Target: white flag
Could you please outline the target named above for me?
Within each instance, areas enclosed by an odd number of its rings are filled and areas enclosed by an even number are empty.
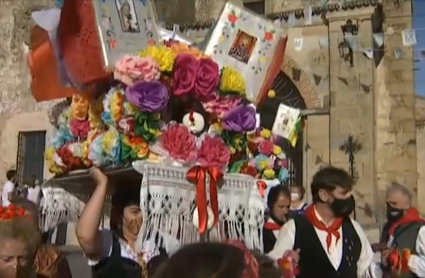
[[[312,25],[312,21],[313,11],[311,6],[310,6],[308,7],[307,7],[304,13],[305,14],[304,19],[305,17],[305,25]]]
[[[403,56],[403,50],[400,48],[395,48],[394,51],[394,56],[397,60],[402,58]]]
[[[296,22],[295,14],[292,12],[291,12],[288,17],[287,24],[288,22],[288,25],[292,27],[295,26]]]
[[[374,40],[378,47],[382,47],[384,43],[384,34],[382,33],[374,33],[373,36]]]
[[[366,57],[370,59],[374,58],[373,57],[373,53],[374,53],[372,48],[368,49],[365,49],[363,52]]]

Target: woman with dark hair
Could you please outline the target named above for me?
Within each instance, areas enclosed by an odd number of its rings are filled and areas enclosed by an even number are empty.
[[[290,213],[293,217],[293,215],[303,214],[308,205],[305,201],[304,198],[305,193],[305,189],[303,186],[299,185],[295,184],[297,185],[293,185],[290,187],[291,197],[291,202]]]
[[[108,177],[96,168],[91,168],[91,175],[97,184],[96,188],[84,209],[77,226],[76,234],[81,247],[93,269],[93,277],[98,278],[114,278],[118,277],[137,278],[146,278],[152,275],[153,268],[149,263],[152,257],[158,256],[165,259],[166,255],[160,252],[154,247],[137,252],[135,247],[138,234],[143,221],[140,206],[140,185],[122,184],[117,187],[112,198],[111,225],[111,229],[105,229],[99,230],[99,226],[108,189]],[[153,260],[158,264],[158,257]]]
[[[288,219],[289,214],[290,210],[291,200],[291,193],[288,187],[284,185],[278,185],[271,188],[268,195],[267,202],[269,213],[268,219],[267,219],[263,229],[263,238],[264,252],[267,253],[271,251],[275,245],[276,239],[282,226]]]
[[[276,267],[273,261],[263,255],[258,255],[251,252],[240,242],[230,242],[228,243],[197,243],[184,246],[161,265],[154,277],[155,278],[202,278],[206,277],[223,278],[281,278],[280,270]]]

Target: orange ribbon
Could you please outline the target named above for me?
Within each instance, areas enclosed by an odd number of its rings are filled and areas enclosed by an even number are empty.
[[[409,259],[411,255],[411,251],[407,249],[402,250],[404,251],[397,250],[399,249],[395,249],[388,255],[387,260],[387,262],[389,266],[390,266],[392,271],[399,273],[397,274],[403,273],[407,273],[410,271],[408,265]]]
[[[223,178],[223,173],[215,167],[210,167],[194,166],[187,172],[186,177],[189,182],[196,184],[196,203],[198,211],[199,223],[199,233],[202,234],[207,231],[208,221],[207,201],[206,182],[206,175],[209,174],[210,178],[210,203],[214,216],[214,226],[218,223],[219,218],[218,199],[218,190],[219,184]]]

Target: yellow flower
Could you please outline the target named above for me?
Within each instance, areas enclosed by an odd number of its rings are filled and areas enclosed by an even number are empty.
[[[234,147],[230,146],[231,153],[234,154],[236,153],[236,149]]]
[[[273,90],[269,90],[267,96],[270,98],[274,98],[276,96],[276,92]]]
[[[92,129],[96,129],[100,128],[103,124],[101,117],[101,116],[103,109],[103,99],[101,98],[99,98],[91,102],[88,113],[88,118]]]
[[[59,165],[55,162],[55,157],[56,151],[54,147],[50,146],[51,147],[47,147],[45,153],[45,158],[48,164],[48,168],[51,173],[54,174],[61,174],[65,172],[65,168]]]
[[[141,52],[139,54],[140,57],[145,57],[150,56],[155,60],[158,62],[160,70],[161,71],[171,72],[173,69],[174,63],[176,58],[176,54],[169,48],[163,45],[159,46],[152,45],[154,46],[149,46],[148,48]]]
[[[276,155],[276,156],[281,154],[282,152],[282,150],[280,146],[275,145],[273,149],[273,154]]]
[[[274,170],[269,168],[269,169],[264,170],[263,174],[264,178],[269,179],[274,179],[275,177],[275,172]]]
[[[112,118],[115,121],[119,121],[117,120],[121,119],[124,114],[124,104],[125,98],[123,94],[122,94],[118,91],[117,91],[111,96],[110,103],[110,111]]]
[[[269,139],[271,136],[271,131],[268,129],[262,129],[260,133],[260,136],[265,139]]]
[[[245,86],[245,82],[244,78],[240,72],[229,67],[226,67],[222,70],[220,87],[221,91],[231,93],[238,93],[244,96],[246,87]]]
[[[267,160],[262,160],[261,162],[260,160],[259,167],[261,170],[263,169],[266,169],[269,165],[269,161]]]
[[[221,124],[216,122],[217,123],[212,124],[212,126],[211,126],[213,130],[214,131],[218,133],[221,133],[223,130],[223,128]]]

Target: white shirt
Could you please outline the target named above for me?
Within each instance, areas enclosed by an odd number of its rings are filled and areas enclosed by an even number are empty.
[[[15,190],[15,186],[13,182],[7,180],[3,186],[2,193],[2,206],[8,206],[11,204],[9,200],[9,193],[11,193]]]
[[[366,278],[382,278],[382,272],[378,263],[374,263],[374,254],[367,238],[359,224],[355,220],[351,220],[354,227],[360,239],[362,247],[359,259],[357,263],[357,277]],[[267,255],[276,261],[282,257],[286,250],[293,250],[296,228],[294,220],[290,220],[282,227],[277,238],[277,240],[273,250]],[[320,230],[314,227],[318,237],[327,255],[330,262],[337,270],[342,259],[343,247],[343,239],[336,241],[336,238],[333,234],[331,244],[328,251],[326,240],[328,234],[326,231]],[[321,218],[315,210],[317,219],[321,220]],[[342,226],[339,231],[342,235]]]
[[[111,256],[112,252],[113,244],[113,239],[112,232],[107,229],[100,230],[102,239],[102,249],[104,253],[102,254],[100,259],[96,261],[91,260],[87,261],[90,266],[94,266],[98,264],[103,258],[107,258]],[[126,241],[119,239],[120,247],[121,257],[133,260],[137,263],[139,263],[138,256],[136,252],[130,247]],[[153,257],[160,254],[154,243],[155,242],[148,242],[144,247],[142,252],[144,261],[147,262]]]
[[[419,277],[425,277],[425,226],[423,226],[419,231],[418,236],[416,240],[416,247],[415,247],[417,255],[412,255],[410,256],[408,264],[410,271],[417,275]],[[388,246],[392,245],[393,238],[390,238],[389,243],[388,241]]]
[[[31,201],[37,205],[38,206],[40,201],[41,191],[41,190],[40,186],[36,186],[34,187],[28,187],[28,190],[27,199]]]

